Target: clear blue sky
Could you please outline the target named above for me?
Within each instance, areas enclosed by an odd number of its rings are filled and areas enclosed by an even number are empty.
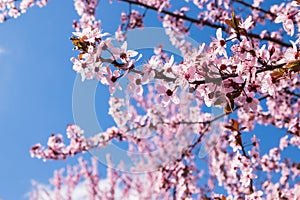
[[[16,20],[12,19],[0,25],[0,49],[5,49],[0,55],[0,89],[1,93],[0,104],[0,120],[1,134],[0,157],[1,161],[0,168],[0,197],[7,200],[24,199],[24,194],[29,191],[31,187],[30,180],[47,183],[52,174],[54,169],[59,169],[69,164],[76,163],[76,157],[65,161],[57,161],[43,162],[37,159],[32,159],[29,154],[30,147],[38,142],[45,144],[51,133],[60,133],[65,134],[66,125],[73,122],[72,109],[72,92],[74,80],[76,75],[72,69],[72,64],[68,59],[76,53],[72,49],[73,47],[69,39],[73,30],[71,25],[73,20],[79,18],[74,10],[72,1],[51,0],[47,6],[41,9],[34,7]],[[128,11],[128,7],[122,7],[116,3],[109,5],[107,1],[101,1],[98,14],[103,23],[103,29],[112,33],[116,30],[119,19],[120,10]],[[103,106],[104,112],[107,107],[108,92],[104,91],[103,98],[99,98],[99,105]],[[105,114],[98,117],[106,123],[112,123]],[[272,140],[265,144],[270,145],[274,141],[273,146],[277,144],[276,140]],[[274,128],[270,134],[274,135]],[[210,37],[206,32],[207,39]],[[197,36],[196,32],[193,36]]]
[[[71,24],[76,15],[73,10],[72,1],[59,1],[55,0],[50,2],[48,6],[42,9],[36,7],[29,10],[17,20],[12,19],[0,25],[0,47],[5,50],[0,56],[0,89],[1,93],[0,108],[1,139],[2,143],[0,147],[1,162],[0,169],[0,198],[11,200],[16,199],[24,199],[23,195],[31,188],[30,180],[35,179],[38,181],[47,181],[51,176],[53,169],[60,168],[66,164],[66,162],[43,162],[39,160],[31,158],[28,151],[31,146],[37,142],[41,142],[46,145],[47,138],[51,133],[58,132],[65,132],[66,125],[72,121],[71,99],[73,82],[75,75],[72,71],[71,64],[68,59],[72,54],[72,46],[68,39],[72,30]]]

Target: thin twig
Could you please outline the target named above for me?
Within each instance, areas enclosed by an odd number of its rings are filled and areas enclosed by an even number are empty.
[[[230,30],[223,25],[219,24],[215,24],[206,20],[201,19],[197,19],[184,15],[180,15],[163,9],[159,12],[168,15],[169,15],[178,19],[182,19],[193,23],[195,24],[199,24],[213,28],[217,29],[220,28],[221,28],[227,32]],[[248,36],[254,38],[263,40],[273,42],[280,45],[284,47],[292,47],[292,45],[283,41],[279,39],[268,36],[260,37],[260,35],[258,34],[252,33],[248,33]],[[119,0],[119,1],[133,4],[141,6],[151,10],[157,11],[158,13],[159,9],[158,8],[148,5],[147,4],[131,0]]]
[[[252,9],[253,10],[257,10],[263,12],[263,13],[271,15],[272,17],[276,17],[276,14],[273,13],[269,11],[263,9],[259,7],[256,7],[252,6],[252,5],[240,0],[233,0],[231,1],[239,3],[241,4]]]

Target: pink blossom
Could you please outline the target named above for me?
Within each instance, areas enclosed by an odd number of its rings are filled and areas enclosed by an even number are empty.
[[[259,104],[259,100],[256,98],[254,98],[255,93],[251,92],[252,93],[248,93],[247,96],[242,96],[238,97],[238,101],[239,105],[240,105],[244,106],[242,107],[244,111],[248,113],[250,111],[255,112],[257,111],[257,107]]]
[[[288,140],[288,136],[287,135],[285,136],[280,139],[280,143],[279,148],[281,151],[285,149],[287,146],[288,148],[289,143]]]
[[[220,28],[218,28],[216,32],[217,42],[215,43],[216,47],[216,50],[215,50],[219,55],[223,55],[227,58],[228,58],[227,53],[225,47],[226,49],[226,42],[224,38],[222,36],[222,29]]]
[[[142,159],[132,159],[134,167],[128,166],[126,162],[114,163],[113,154],[107,156],[107,173],[100,177],[96,160],[92,160],[91,167],[86,161],[79,159],[79,164],[68,168],[66,177],[62,171],[56,171],[51,182],[54,190],[43,190],[49,193],[49,199],[71,199],[76,188],[85,180],[85,195],[82,199],[210,199],[298,199],[300,195],[297,180],[300,172],[298,163],[284,153],[289,145],[300,149],[299,129],[299,87],[298,62],[300,55],[298,51],[299,39],[297,34],[290,41],[281,30],[281,24],[290,37],[294,35],[294,24],[299,27],[300,16],[295,3],[267,4],[262,0],[255,0],[250,4],[225,0],[210,1],[206,0],[192,1],[186,0],[186,4],[179,7],[171,6],[170,0],[146,0],[130,1],[129,11],[121,13],[121,24],[117,25],[116,38],[124,41],[128,30],[145,26],[145,17],[149,15],[148,10],[157,11],[163,27],[172,44],[181,52],[182,59],[179,64],[164,50],[165,44],[157,44],[153,56],[143,62],[139,68],[136,62],[142,57],[135,49],[128,50],[131,44],[125,41],[120,47],[115,46],[111,37],[101,29],[101,23],[96,17],[99,0],[74,0],[74,6],[79,18],[72,24],[75,30],[74,35],[80,39],[81,44],[79,55],[71,58],[75,72],[81,74],[82,80],[96,79],[109,88],[110,94],[122,89],[120,85],[121,78],[129,80],[126,90],[133,93],[132,97],[135,103],[127,105],[124,97],[110,97],[108,113],[117,125],[87,138],[79,126],[73,124],[67,126],[65,141],[61,134],[51,134],[45,147],[38,143],[30,149],[31,156],[48,160],[64,159],[87,151],[105,148],[109,144],[121,141],[126,143],[128,154],[143,155]],[[34,0],[10,1],[0,1],[1,21],[17,17],[34,4]],[[273,146],[265,150],[265,140],[252,132],[258,123],[283,129],[286,134]],[[216,37],[204,44],[195,46],[186,36],[193,33],[200,27],[209,27],[216,32]],[[220,107],[221,114],[215,117],[207,107]],[[143,174],[133,174],[119,172],[115,168],[132,172],[148,171]],[[282,70],[282,76],[274,80],[275,70]],[[294,70],[288,70],[286,63],[295,62]],[[48,0],[40,0],[35,3],[42,6],[46,4]],[[199,156],[206,155],[205,160],[196,158],[199,151]],[[275,21],[274,27],[263,26]],[[227,123],[230,119],[233,123],[230,128]],[[193,3],[196,7],[188,7],[189,3]],[[43,199],[38,194],[34,199]],[[148,36],[160,40],[153,35]],[[208,168],[202,166],[202,161]],[[220,194],[213,191],[223,191]],[[140,10],[134,10],[138,6]],[[279,176],[270,177],[275,174]]]
[[[248,194],[246,199],[249,200],[263,200],[263,197],[262,197],[264,193],[260,190],[258,191],[256,191],[249,195]]]
[[[249,28],[253,25],[254,21],[252,21],[252,16],[249,16],[244,22],[240,22],[239,27],[245,29],[246,31],[250,29]]]
[[[296,7],[300,6],[299,2],[297,1],[292,1],[291,6],[295,6]]]
[[[108,36],[110,34],[106,33],[101,33],[101,31],[97,28],[93,29],[90,27],[88,27],[79,32],[73,32],[73,36],[74,35],[80,38],[81,38],[85,41],[89,42],[94,43],[99,40],[103,38],[102,37]]]
[[[122,89],[119,83],[118,82],[118,78],[120,78],[120,74],[119,70],[115,70],[113,73],[108,65],[106,68],[107,72],[106,80],[105,84],[109,85],[109,90],[111,95],[112,94],[117,90],[115,89],[120,89],[120,90]]]
[[[8,12],[8,15],[11,17],[16,18],[20,16],[20,12],[19,12],[18,8],[14,7],[12,8],[10,8]]]
[[[179,104],[180,102],[180,101],[175,92],[176,91],[175,87],[173,90],[170,86],[170,88],[168,87],[163,86],[165,85],[159,84],[156,87],[156,88],[159,94],[162,98],[162,102],[164,106],[167,106],[170,102],[171,101],[176,104]]]
[[[138,74],[134,75],[132,74],[128,74],[127,77],[130,82],[127,87],[127,89],[130,93],[131,92],[135,93],[140,96],[143,94],[143,89],[142,84],[143,84],[142,80],[142,76]]]
[[[233,151],[233,152],[237,152],[237,151],[242,149],[240,144],[237,142],[236,137],[238,133],[236,131],[234,134],[233,132],[230,136],[229,134],[229,139],[227,140],[231,143],[229,145],[232,147]]]
[[[291,36],[293,36],[294,32],[294,25],[293,21],[288,15],[281,13],[279,13],[276,18],[275,21],[275,23],[283,23],[283,27],[286,32]]]

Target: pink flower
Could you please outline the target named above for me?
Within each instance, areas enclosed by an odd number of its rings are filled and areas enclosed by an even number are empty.
[[[291,6],[297,7],[300,6],[300,3],[297,1],[293,1],[291,4]]]
[[[175,78],[176,70],[175,71],[175,66],[173,65],[174,63],[174,56],[172,55],[168,62],[165,63],[163,67],[164,69],[164,73],[167,77],[171,78]]]
[[[239,27],[244,29],[247,30],[253,25],[254,21],[252,21],[252,16],[249,16],[244,22],[240,22],[239,25]]]
[[[279,13],[275,20],[275,23],[283,23],[283,27],[286,32],[291,36],[293,36],[294,32],[294,26],[293,21],[290,17],[289,15],[281,13]]]
[[[243,170],[242,169],[242,174],[240,180],[242,184],[242,186],[247,187],[249,187],[251,180],[252,179],[258,178],[256,177],[258,176],[252,173],[253,169],[251,168],[247,168]]]
[[[121,48],[117,49],[114,49],[113,53],[114,53],[116,57],[120,58],[122,61],[126,63],[129,62],[130,58],[134,57],[138,55],[138,52],[133,50],[127,50],[127,46],[128,46],[126,41],[122,44]]]
[[[280,150],[276,147],[275,147],[271,149],[270,148],[269,153],[270,157],[274,159],[275,161],[279,161],[281,158],[280,154]]]
[[[38,0],[36,4],[40,7],[43,7],[47,5],[48,0],[39,0],[39,2]]]
[[[121,88],[118,82],[117,81],[119,77],[120,79],[120,72],[119,70],[115,70],[112,74],[112,72],[109,66],[106,67],[107,73],[106,80],[106,84],[110,86],[109,87],[110,94],[112,94],[117,90],[115,89],[120,89],[121,91]]]
[[[252,6],[257,7],[261,6],[259,5],[265,0],[254,0]]]
[[[287,139],[288,139],[288,136],[287,135],[285,136],[280,139],[280,143],[279,148],[281,151],[285,149],[287,146],[288,148],[289,143]]]
[[[236,138],[237,134],[238,134],[237,132],[233,132],[230,136],[229,134],[229,139],[227,140],[231,143],[228,144],[232,147],[233,151],[233,152],[237,152],[237,151],[242,149],[240,144],[237,143]]]
[[[161,84],[158,84],[156,87],[159,94],[163,97],[162,102],[164,106],[167,106],[169,104],[170,100],[174,103],[177,104],[179,104],[180,100],[179,99],[174,92],[175,90],[174,88],[173,90]]]
[[[296,135],[300,135],[300,118],[298,117],[297,117],[293,119],[289,122],[288,132],[293,134]]]
[[[127,77],[130,82],[127,87],[127,90],[130,92],[132,92],[140,96],[142,96],[143,92],[142,81],[142,76],[139,74],[128,74]]]
[[[101,31],[97,28],[93,29],[90,27],[88,27],[86,28],[81,31],[77,32],[73,32],[73,36],[74,35],[78,37],[83,39],[84,41],[94,43],[98,40],[102,39],[102,37],[110,35],[107,33],[101,33]]]
[[[66,132],[67,136],[69,139],[73,138],[77,138],[81,137],[84,133],[84,132],[79,126],[72,124],[68,126]]]
[[[119,27],[115,33],[115,38],[119,41],[124,41],[126,38],[126,36],[124,32],[122,30],[120,25]]]
[[[51,138],[50,136],[47,143],[48,147],[48,148],[54,152],[62,152],[60,151],[64,148],[63,137],[61,134],[56,134],[58,135],[52,134]]]
[[[218,42],[216,43],[217,49],[215,50],[219,55],[223,55],[227,58],[228,58],[226,50],[225,51],[226,46],[226,42],[224,38],[222,36],[222,29],[220,28],[218,28],[216,34],[216,35]]]
[[[88,64],[87,65],[86,61],[75,59],[77,58],[72,57],[71,60],[72,63],[73,61],[73,70],[76,71],[76,72],[81,74],[81,79],[83,82],[86,78],[86,75],[88,72],[89,71],[87,66]]]
[[[260,148],[259,144],[259,140],[257,139],[256,135],[253,135],[253,137],[251,139],[253,146],[254,147],[258,149]]]
[[[260,189],[259,191],[256,191],[251,194],[246,196],[246,200],[262,200],[263,198],[262,197],[263,193]]]
[[[5,12],[1,13],[0,14],[0,23],[2,23],[6,20],[7,16],[7,13]]]
[[[295,136],[290,139],[290,144],[299,148],[300,150],[300,137],[299,136]]]
[[[143,83],[147,83],[154,79],[155,75],[155,71],[152,69],[156,66],[155,63],[151,64],[152,59],[150,59],[149,63],[143,66],[142,70],[143,74],[142,81]]]
[[[16,18],[20,16],[21,15],[18,9],[19,8],[14,7],[12,8],[10,8],[8,14],[10,17]]]
[[[239,105],[242,105],[245,112],[250,112],[248,111],[256,112],[258,107],[257,107],[259,104],[259,100],[256,98],[254,98],[255,93],[253,92],[251,92],[246,95],[248,96],[241,96],[237,98],[238,100]]]

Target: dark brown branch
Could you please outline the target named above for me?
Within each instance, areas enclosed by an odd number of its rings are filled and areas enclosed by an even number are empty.
[[[253,33],[248,33],[248,36],[251,38],[261,39],[262,40],[272,42],[280,45],[284,47],[292,47],[292,45],[283,41],[279,39],[268,36],[265,36],[261,38],[260,35]]]
[[[272,17],[276,17],[276,16],[275,14],[271,12],[258,7],[255,7],[250,4],[247,3],[241,0],[233,0],[231,1],[236,2],[245,6],[248,7],[253,10],[257,10],[266,14],[268,14],[272,16]]]
[[[218,82],[222,80],[225,80],[229,78],[233,78],[238,76],[238,74],[223,74],[225,75],[221,75],[221,77],[217,78],[207,78],[204,80],[198,80],[191,82],[190,83],[190,84],[194,84],[199,85],[209,83]]]
[[[169,15],[179,19],[181,19],[192,22],[197,24],[202,23],[202,20],[197,19],[189,17],[185,15],[179,15],[172,12],[166,10],[162,10],[161,13]],[[136,1],[132,0],[120,0],[118,1],[125,2],[131,4],[133,4],[141,6],[148,9],[153,10],[158,12],[158,8]],[[204,25],[206,25],[216,28],[224,27],[220,25],[215,25],[209,22],[203,22]]]
[[[205,20],[192,18],[185,15],[179,15],[177,14],[163,9],[161,12],[161,13],[169,15],[173,17],[191,22],[195,24],[199,24],[213,28],[217,29],[220,28],[221,28],[227,32],[231,32],[223,25],[219,24],[215,24],[211,22]],[[261,40],[273,42],[280,45],[284,47],[292,47],[292,45],[283,41],[282,41],[279,39],[274,38],[267,36],[261,38],[259,34],[252,33],[248,33],[248,36],[252,38],[261,39]],[[132,0],[119,0],[119,1],[128,3],[138,5],[151,10],[158,12],[158,8],[139,2]]]
[[[240,141],[239,145],[240,145],[242,149],[242,153],[243,155],[244,156],[248,159],[250,160],[249,156],[246,154],[245,148],[243,144],[242,143],[242,135],[240,132],[239,135],[240,133],[239,137],[241,138]],[[248,178],[250,179],[250,183],[249,188],[251,193],[253,193],[254,192],[253,187],[253,179],[252,178]]]
[[[298,94],[292,91],[288,90],[288,88],[284,88],[284,92],[287,94],[298,97],[299,98],[300,98],[300,94]]]
[[[238,76],[238,74],[223,74],[225,75],[221,75],[221,77],[217,78],[207,78],[204,80],[197,80],[192,82],[188,82],[191,84],[200,85],[208,83],[217,82],[219,82],[221,80],[225,80],[229,78],[239,77]],[[257,74],[267,71],[271,71],[277,68],[282,68],[282,67],[287,64],[286,63],[275,65],[265,65],[267,66],[263,68],[259,68],[256,73]]]
[[[231,113],[225,113],[221,114],[210,120],[206,121],[186,121],[170,122],[159,122],[156,124],[162,124],[175,125],[188,124],[186,125],[197,124],[204,124],[209,125],[218,120],[226,116],[239,109],[243,107],[243,105],[239,105],[241,106],[236,106],[232,111]],[[260,101],[261,101],[271,96],[267,95],[266,95],[257,99]]]
[[[286,63],[281,63],[283,64],[273,65],[268,65],[265,67],[257,70],[256,74],[257,74],[267,71],[271,71],[278,68],[282,68],[285,64],[286,66]]]

